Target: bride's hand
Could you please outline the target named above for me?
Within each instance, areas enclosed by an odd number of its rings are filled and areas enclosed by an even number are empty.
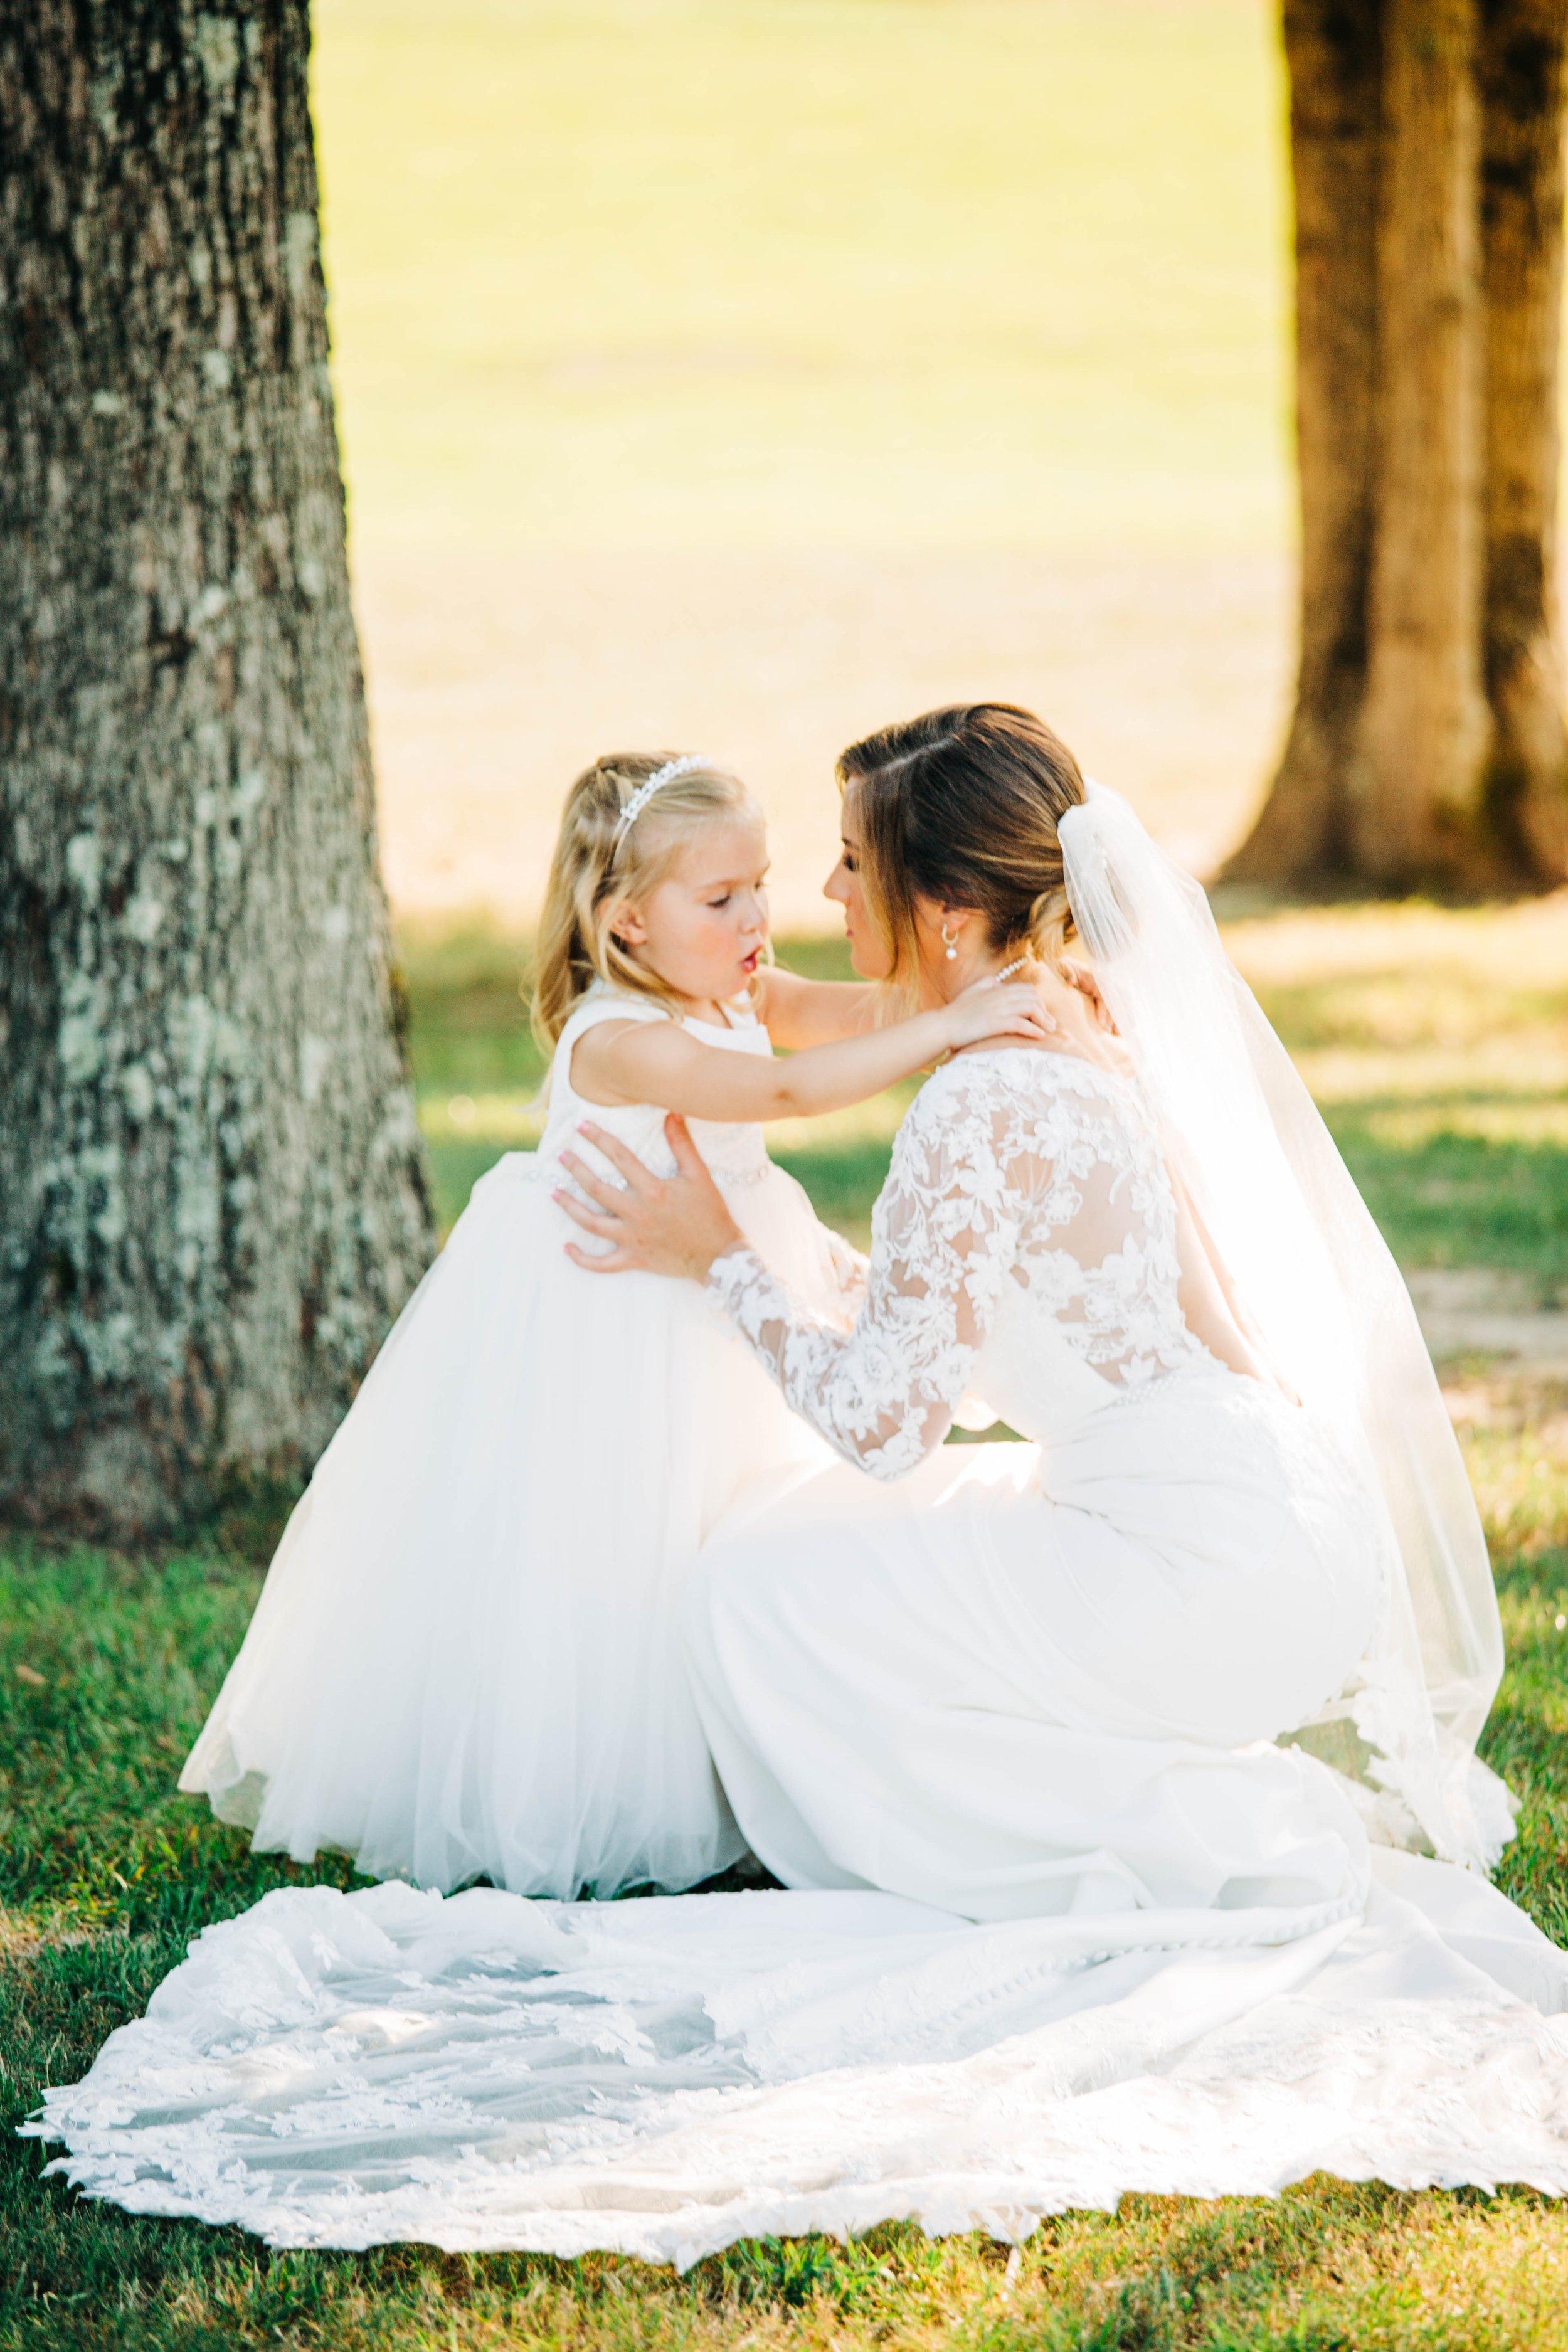
[[[948,1031],[947,1041],[949,1051],[993,1038],[1012,1037],[1038,1044],[1059,1028],[1057,1020],[1045,1006],[1033,981],[999,982],[990,976],[970,984],[944,1008]]]
[[[1110,1034],[1118,1034],[1115,1022],[1104,999],[1094,973],[1089,967],[1073,961],[1063,961],[1059,967],[1062,979],[1089,1002],[1100,1026]]]
[[[591,1122],[583,1122],[578,1131],[622,1174],[624,1186],[600,1177],[573,1152],[562,1152],[561,1162],[595,1209],[560,1188],[552,1197],[579,1227],[614,1244],[608,1253],[592,1253],[568,1242],[565,1254],[585,1270],[599,1273],[635,1269],[703,1282],[712,1263],[743,1239],[681,1117],[671,1113],[664,1122],[677,1164],[676,1173],[667,1180],[656,1176],[623,1144]]]

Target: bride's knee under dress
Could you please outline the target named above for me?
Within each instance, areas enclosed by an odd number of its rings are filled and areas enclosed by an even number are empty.
[[[1101,1396],[1044,1444],[944,1448],[894,1486],[837,1465],[738,1509],[716,1532],[685,1600],[684,1630],[700,1712],[733,1808],[757,1854],[790,1886],[885,1888],[979,1920],[1138,1909],[1332,1911],[1357,1898],[1364,1880],[1364,1838],[1357,1813],[1332,1774],[1298,1747],[1273,1745],[1338,1694],[1365,1650],[1382,1580],[1363,1495],[1301,1413],[1269,1388],[1215,1365]]]

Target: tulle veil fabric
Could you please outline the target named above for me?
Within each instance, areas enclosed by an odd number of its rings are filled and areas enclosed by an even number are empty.
[[[1380,1835],[1484,1870],[1511,1834],[1511,1800],[1473,1751],[1503,1670],[1500,1623],[1485,1541],[1454,1433],[1404,1280],[1302,1082],[1224,946],[1200,885],[1156,845],[1121,796],[1093,782],[1059,826],[1069,905],[1107,1004],[1156,1107],[1173,1160],[1275,1369],[1361,1466],[1384,1513],[1384,1592],[1374,1641],[1352,1685],[1298,1736],[1361,1786]]]

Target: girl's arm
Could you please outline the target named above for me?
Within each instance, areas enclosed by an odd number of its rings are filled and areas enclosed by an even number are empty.
[[[791,1052],[860,1034],[875,1025],[879,990],[872,982],[822,982],[809,981],[779,966],[762,967],[757,975],[757,1010],[775,1045]],[[1114,1026],[1090,968],[1068,961],[1058,967],[1060,977],[1090,1002],[1100,1026],[1114,1033]]]
[[[776,1045],[791,1053],[859,1034],[876,1026],[878,991],[874,983],[815,982],[776,966],[762,966],[756,976],[758,1014]]]
[[[948,1004],[890,1026],[796,1053],[781,1062],[706,1045],[678,1024],[603,1022],[578,1041],[574,1053],[572,1088],[585,1100],[607,1106],[650,1103],[667,1110],[712,1121],[752,1122],[817,1114],[861,1102],[958,1046],[996,1036],[1042,1045],[1056,1025],[1031,982],[979,982]]]

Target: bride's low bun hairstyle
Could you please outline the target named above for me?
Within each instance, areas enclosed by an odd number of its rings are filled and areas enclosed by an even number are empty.
[[[913,995],[918,968],[917,897],[980,914],[993,951],[1030,951],[1056,964],[1074,934],[1057,826],[1085,796],[1083,778],[1073,754],[1037,716],[1016,706],[990,702],[946,707],[873,733],[843,751],[836,770],[842,789],[854,787],[862,842],[860,873],[868,910],[882,933],[890,956],[889,988],[905,1000]]]

